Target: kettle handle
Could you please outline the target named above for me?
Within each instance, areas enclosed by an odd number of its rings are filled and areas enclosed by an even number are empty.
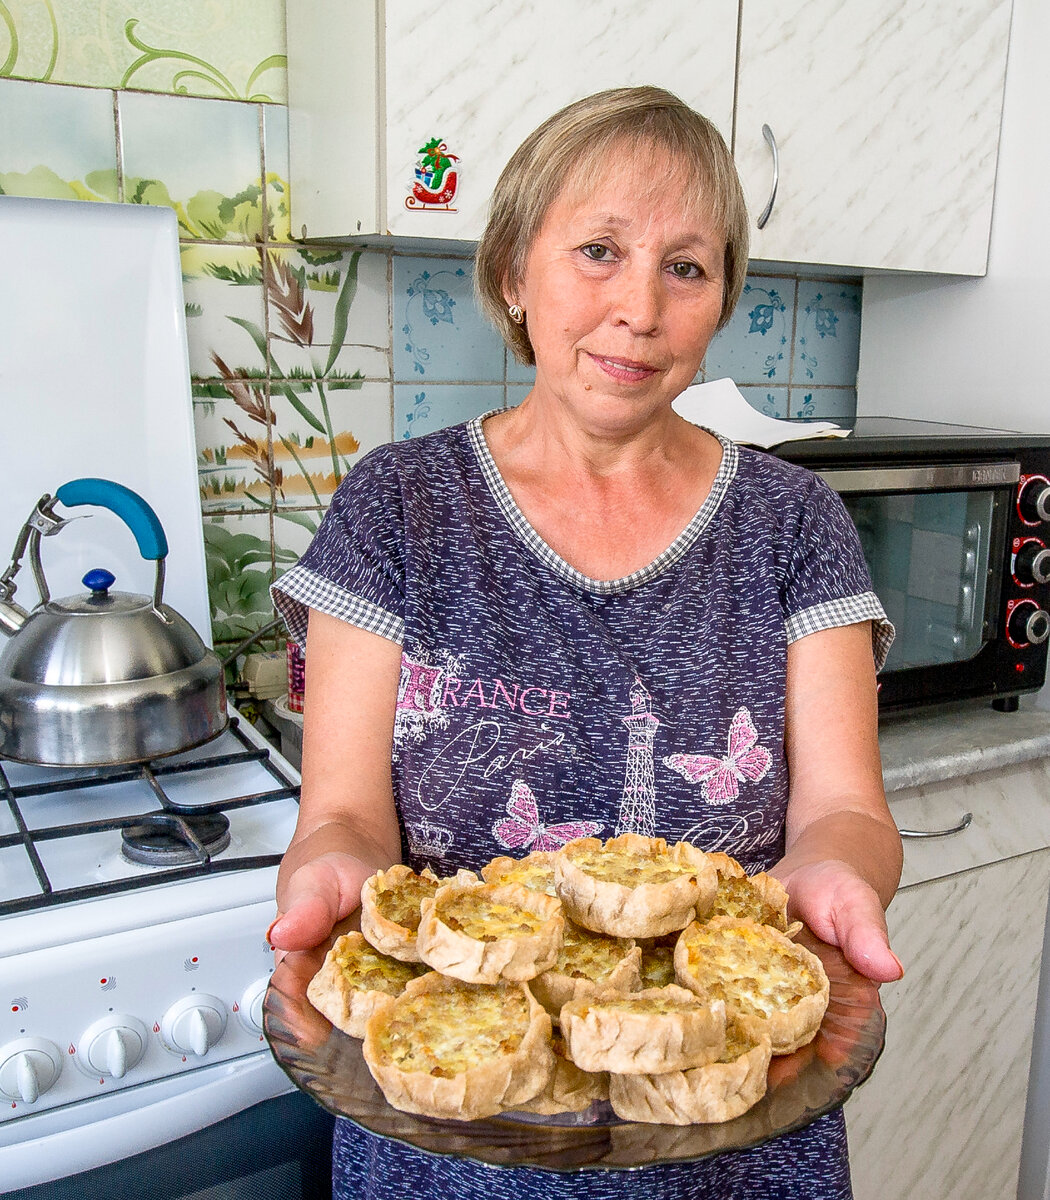
[[[69,482],[56,489],[55,498],[67,507],[93,505],[109,509],[126,523],[134,536],[142,557],[147,560],[163,560],[168,552],[167,540],[161,522],[148,502],[131,489],[115,482],[98,478],[81,478]]]

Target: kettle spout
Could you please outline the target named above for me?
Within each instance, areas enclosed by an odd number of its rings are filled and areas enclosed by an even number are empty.
[[[29,613],[19,605],[9,600],[0,600],[0,634],[10,636],[18,632],[29,618]]]

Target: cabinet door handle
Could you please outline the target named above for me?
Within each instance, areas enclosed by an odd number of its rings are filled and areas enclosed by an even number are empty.
[[[772,156],[772,177],[771,188],[768,200],[762,212],[757,220],[757,229],[763,229],[772,212],[777,192],[779,177],[779,159],[777,143],[773,132],[768,124],[763,124],[762,129],[763,136],[770,148]]]
[[[958,824],[949,828],[937,830],[919,830],[899,829],[899,833],[902,838],[933,838],[947,836],[959,833],[966,829],[972,823],[972,813],[967,812],[962,817]]]

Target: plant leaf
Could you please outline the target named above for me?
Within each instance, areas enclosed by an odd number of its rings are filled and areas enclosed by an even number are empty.
[[[312,428],[323,435],[328,434],[325,426],[321,420],[300,400],[291,386],[285,384],[279,386],[279,391],[285,396],[296,411]]]
[[[356,294],[358,279],[358,268],[361,251],[355,251],[347,268],[346,279],[335,306],[332,339],[324,374],[331,370],[344,345],[348,325],[349,311]]]

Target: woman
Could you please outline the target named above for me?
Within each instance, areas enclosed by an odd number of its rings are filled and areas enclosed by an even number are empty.
[[[502,854],[556,847],[572,836],[642,832],[733,853],[749,871],[772,868],[791,893],[794,913],[875,981],[900,977],[882,914],[899,880],[901,845],[882,792],[876,733],[875,668],[893,634],[873,593],[855,533],[837,497],[810,473],[732,444],[678,418],[671,402],[696,376],[712,334],[726,322],[742,289],[747,262],[747,216],[731,157],[714,127],[667,92],[639,87],[594,95],[556,114],[524,142],[498,183],[475,271],[481,301],[519,359],[536,364],[536,384],[520,407],[369,454],[345,480],[304,560],[275,586],[276,601],[309,658],[301,822],[281,869],[272,944],[283,951],[314,946],[357,906],[364,878],[400,859],[447,874]],[[415,1153],[347,1126],[336,1133],[335,1178],[341,1196],[572,1197],[847,1197],[850,1193],[841,1112],[755,1151],[622,1176],[499,1171]]]

